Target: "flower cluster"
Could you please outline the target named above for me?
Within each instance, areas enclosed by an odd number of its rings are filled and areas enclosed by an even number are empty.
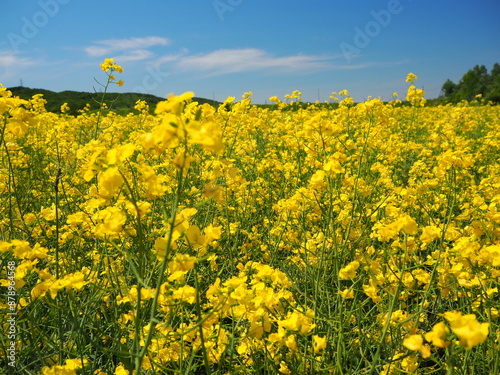
[[[465,373],[498,372],[500,331],[498,293],[500,274],[500,111],[498,106],[461,104],[427,108],[414,74],[409,75],[408,107],[397,100],[384,104],[379,98],[356,104],[345,89],[338,103],[305,105],[298,90],[281,100],[273,96],[273,108],[253,105],[249,92],[239,101],[231,97],[216,107],[197,103],[192,92],[167,97],[151,115],[146,102],[136,102],[137,115],[121,116],[111,110],[97,113],[84,110],[78,116],[46,112],[41,95],[23,101],[0,87],[0,259],[4,262],[16,260],[15,282],[19,328],[19,365],[33,373],[145,374],[164,373],[342,373],[452,373],[459,365]],[[123,69],[109,58],[100,66],[112,83]],[[0,275],[1,289],[9,285],[4,269]],[[6,325],[6,314],[0,314],[1,324]]]
[[[113,72],[123,73],[123,69],[119,64],[115,63],[113,58],[106,58],[102,64],[100,64],[101,70],[103,70],[108,76],[110,81],[112,82],[117,81],[115,83],[119,86],[123,86],[124,82],[121,80],[116,81],[115,75],[114,77]]]

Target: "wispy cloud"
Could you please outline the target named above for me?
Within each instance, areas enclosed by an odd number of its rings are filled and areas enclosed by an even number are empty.
[[[182,58],[184,56],[189,52],[186,48],[183,48],[179,53],[175,54],[162,55],[161,57],[157,58],[153,61],[152,61],[150,65],[153,66],[159,66],[166,63],[179,62]]]
[[[149,59],[153,57],[154,55],[151,51],[143,49],[138,49],[140,50],[135,50],[129,51],[129,52],[122,55],[118,55],[114,58],[120,63],[126,62],[129,61],[136,61]]]
[[[249,71],[263,70],[270,69],[290,72],[295,71],[307,71],[323,69],[329,69],[333,67],[331,61],[333,57],[329,56],[301,55],[295,55],[279,57],[260,49],[250,48],[243,49],[220,49],[209,53],[180,57],[177,61],[177,66],[183,70],[208,72],[212,75],[217,75]]]
[[[357,70],[370,68],[375,67],[381,67],[379,68],[387,67],[391,67],[397,65],[405,64],[410,62],[411,61],[406,59],[406,60],[395,61],[391,62],[366,62],[355,64],[349,64],[337,65],[335,66],[335,70]]]
[[[112,39],[97,41],[92,45],[84,48],[84,51],[91,57],[113,57],[119,54],[120,61],[129,61],[149,59],[154,55],[147,48],[160,45],[165,46],[171,43],[169,39],[156,36],[149,36],[149,37],[121,39]]]
[[[157,57],[149,48],[156,46],[165,46],[171,44],[170,40],[164,37],[150,36],[150,37],[122,39],[110,39],[98,41],[85,48],[85,52],[92,57],[113,57],[120,63],[128,61],[147,61],[149,66],[157,67],[164,64],[168,64],[179,71],[188,72],[196,72],[210,76],[256,71],[277,73],[314,73],[329,70],[349,70],[364,69],[376,66],[384,66],[398,64],[394,63],[363,62],[356,64],[350,64],[338,63],[343,61],[343,55],[318,55],[298,54],[279,56],[265,50],[256,48],[220,49],[198,54],[189,54],[185,47],[178,54],[168,54]]]
[[[0,83],[6,84],[6,80],[7,81],[19,76],[19,72],[26,68],[32,69],[30,67],[38,64],[38,61],[28,58],[24,57],[20,57],[17,53],[9,50],[0,50]]]
[[[245,48],[241,49],[221,49],[201,54],[189,55],[185,49],[180,54],[174,55],[165,55],[156,59],[152,64],[156,66],[171,62],[178,69],[182,71],[199,72],[212,76],[253,71],[265,71],[285,73],[314,73],[329,70],[359,70],[374,67],[386,67],[400,64],[406,61],[388,62],[361,62],[357,64],[340,64],[337,62],[342,61],[342,55],[309,55],[299,54],[284,56],[276,56],[271,53],[261,49],[251,48]]]
[[[0,51],[0,65],[6,68],[23,67],[33,65],[37,62],[31,59],[17,56],[19,55],[12,51]]]

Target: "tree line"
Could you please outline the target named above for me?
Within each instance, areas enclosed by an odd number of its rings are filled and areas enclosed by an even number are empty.
[[[441,92],[441,98],[443,98],[450,102],[456,103],[464,100],[471,101],[479,95],[487,101],[500,102],[500,64],[495,63],[490,73],[484,65],[477,65],[466,73],[463,76],[458,83],[455,83],[449,79],[443,84]]]
[[[14,96],[18,96],[22,99],[29,100],[34,94],[43,94],[43,98],[47,101],[45,107],[47,111],[55,113],[61,113],[61,106],[66,102],[70,109],[67,114],[74,115],[78,115],[80,111],[88,104],[90,107],[90,111],[97,111],[99,108],[99,102],[101,93],[97,93],[70,91],[55,92],[50,90],[31,88],[19,86],[9,88]],[[134,109],[137,100],[145,100],[150,107],[150,112],[153,113],[157,103],[166,99],[151,94],[133,93],[108,93],[105,101],[109,109],[119,114],[124,115],[137,112]],[[221,103],[208,99],[195,97],[193,100],[201,104],[206,103],[216,106]]]

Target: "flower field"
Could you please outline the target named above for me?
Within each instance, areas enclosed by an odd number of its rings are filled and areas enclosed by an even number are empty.
[[[21,374],[368,374],[500,374],[500,108],[478,100],[453,105],[426,107],[423,91],[415,88],[416,76],[409,74],[408,105],[398,100],[386,103],[374,98],[356,105],[345,90],[339,97],[339,107],[316,104],[303,109],[296,102],[301,93],[295,92],[283,102],[274,96],[275,110],[252,105],[250,92],[237,102],[230,98],[217,108],[190,101],[191,93],[171,97],[150,113],[146,103],[138,101],[135,114],[126,115],[82,110],[79,116],[46,112],[41,95],[27,101],[12,97],[7,89],[0,87],[0,167],[1,357]],[[101,66],[111,83],[124,84],[112,75],[122,69],[110,59]],[[16,311],[14,331],[9,330],[8,312]],[[15,350],[9,351],[8,332],[13,333]]]

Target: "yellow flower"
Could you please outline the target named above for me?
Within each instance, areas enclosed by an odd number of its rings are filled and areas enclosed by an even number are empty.
[[[56,214],[55,205],[53,205],[49,208],[43,208],[40,210],[40,214],[45,220],[50,221],[54,221],[56,218]]]
[[[352,261],[345,267],[339,270],[339,278],[344,280],[356,278],[356,270],[359,268],[360,264],[358,261]]]
[[[483,256],[490,262],[493,267],[500,267],[500,245],[492,245],[483,249],[482,252]]]
[[[49,289],[53,281],[43,281],[34,286],[31,291],[31,295],[32,299],[35,299],[40,296],[43,297]]]
[[[65,113],[70,110],[70,106],[69,108],[68,103],[63,103],[65,104],[61,105],[60,109],[61,113]]]
[[[131,302],[136,303],[138,300],[138,290],[136,285],[134,285],[129,289],[128,294],[123,297],[119,296],[118,295],[116,299],[118,305],[128,302]],[[145,288],[141,288],[141,301],[145,301],[154,298],[155,293],[154,289]]]
[[[106,58],[102,64],[100,64],[101,70],[106,71],[104,72],[108,72],[118,71],[116,72],[121,73],[123,72],[123,68],[117,64],[115,63],[113,58]]]
[[[61,289],[74,289],[79,290],[89,283],[88,281],[85,281],[85,275],[79,271],[74,273],[68,274],[52,283],[51,284],[48,289],[50,292],[52,298],[55,298]]]
[[[437,239],[441,236],[441,230],[437,227],[433,225],[429,226],[427,226],[423,228],[422,229],[422,233],[420,237],[420,239],[423,243],[428,244]]]
[[[324,171],[322,170],[317,170],[310,180],[310,185],[312,189],[320,189],[324,187],[325,185],[324,179],[326,175]]]
[[[172,298],[175,299],[183,301],[188,303],[191,304],[195,303],[196,299],[196,289],[191,286],[187,285],[185,285],[173,291]]]
[[[173,250],[177,249],[177,245],[176,241],[180,238],[180,233],[176,231],[173,231],[170,240],[170,244],[168,244],[169,234],[168,234],[164,237],[158,238],[155,242],[153,249],[156,254],[158,260],[162,261],[167,253],[167,248],[169,248]]]
[[[312,323],[312,319],[308,316],[302,313],[297,311],[292,311],[294,312],[288,314],[287,318],[278,322],[279,326],[287,329],[293,331],[297,331],[303,335],[309,333],[316,325]],[[313,316],[315,315],[312,311],[308,311],[307,314]]]
[[[344,168],[341,165],[338,159],[331,159],[326,163],[324,164],[323,169],[324,171],[329,172],[332,174],[339,174],[344,172]]]
[[[479,323],[476,318],[475,314],[471,314],[463,315],[459,312],[446,312],[442,315],[450,324],[452,331],[459,337],[460,345],[466,349],[470,349],[474,346],[480,344],[486,340],[489,332],[489,327],[490,323]]]
[[[100,64],[101,70],[106,71],[108,71],[113,63],[114,61],[114,59],[112,58],[106,58],[102,64]]]
[[[409,215],[405,215],[399,218],[398,217],[397,223],[398,229],[402,230],[404,233],[412,235],[417,233],[417,224],[415,220],[411,217]]]
[[[377,282],[372,279],[370,279],[369,285],[363,285],[362,287],[365,294],[369,296],[372,300],[372,301],[376,303],[381,301],[382,300],[380,296],[378,294],[378,287]]]
[[[418,334],[414,334],[409,336],[404,339],[403,344],[408,349],[416,351],[420,351],[421,354],[423,358],[427,358],[431,355],[429,347],[423,343],[423,339],[422,335]]]
[[[43,367],[40,374],[43,375],[77,375],[77,370],[82,368],[82,360],[78,359],[67,359],[65,365],[58,365],[50,367]],[[83,364],[86,364],[87,360],[83,360]]]
[[[189,135],[190,142],[201,145],[205,150],[214,152],[219,153],[223,150],[224,146],[222,142],[222,132],[219,125],[214,122],[205,122],[191,121],[186,129]]]
[[[205,245],[206,241],[206,236],[202,235],[200,230],[198,226],[196,225],[191,225],[186,232],[186,238],[190,245],[197,249]]]
[[[114,165],[124,161],[132,156],[135,150],[136,146],[130,143],[117,146],[108,151],[106,157],[108,165]]]
[[[409,374],[413,373],[417,370],[418,366],[418,360],[416,356],[409,356],[404,358],[401,362],[401,368],[406,371],[403,373],[407,373]],[[423,356],[423,358],[429,358],[424,356]]]
[[[353,299],[354,297],[354,290],[346,288],[342,291],[339,290],[338,292],[343,299]]]
[[[448,330],[444,322],[439,322],[433,326],[432,331],[428,332],[424,335],[426,341],[430,342],[434,345],[438,347],[444,348],[450,345],[450,342],[445,340]]]
[[[118,365],[115,370],[114,375],[129,375],[129,371],[125,369],[123,365]]]
[[[126,221],[127,217],[125,213],[117,207],[110,206],[102,210],[97,212],[93,217],[98,223],[94,229],[94,233],[100,237],[103,237],[107,235],[115,235],[121,232]]]
[[[282,374],[286,375],[291,374],[291,373],[290,369],[289,369],[284,361],[281,361],[280,364],[279,373]]]
[[[196,261],[196,257],[190,256],[186,254],[176,254],[174,259],[168,263],[168,268],[170,275],[168,279],[171,281],[182,279],[186,273],[194,267]]]
[[[326,337],[321,337],[317,335],[313,335],[313,348],[314,352],[318,352],[326,348],[327,342]]]
[[[194,96],[194,92],[186,92],[179,96],[172,94],[168,95],[168,100],[159,102],[155,110],[155,113],[158,114],[166,112],[172,113],[177,115],[181,114],[185,106],[186,102],[190,101]]]
[[[418,77],[414,74],[413,73],[409,73],[406,78],[406,82],[412,82],[418,79]]]
[[[173,161],[176,168],[178,169],[182,169],[187,170],[190,166],[191,162],[196,161],[196,158],[195,158],[191,156],[187,155],[187,153],[183,151],[179,151],[181,152],[178,152]]]
[[[217,240],[221,238],[222,232],[222,226],[219,226],[215,227],[211,224],[210,224],[203,230],[204,234],[206,237],[206,242],[209,243],[215,240]]]
[[[98,183],[99,189],[99,195],[104,198],[109,198],[116,194],[119,190],[124,181],[124,180],[118,168],[116,167],[111,167],[103,172],[99,173]]]

